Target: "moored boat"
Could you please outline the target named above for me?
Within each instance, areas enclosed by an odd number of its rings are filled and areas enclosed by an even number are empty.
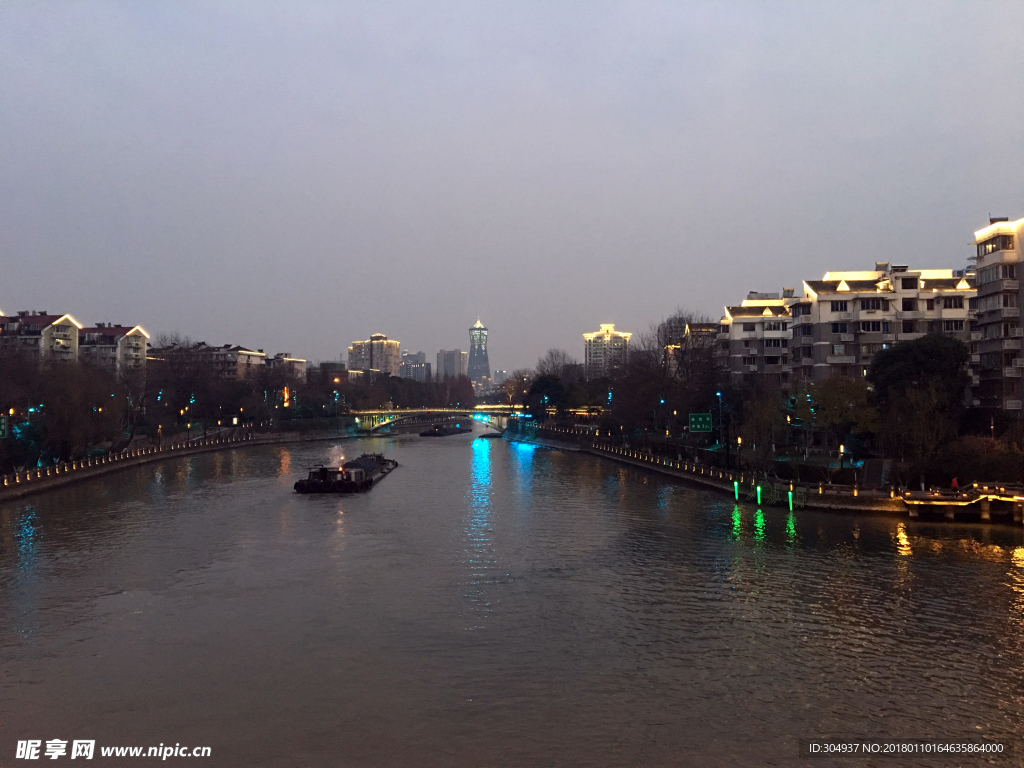
[[[327,467],[321,466],[310,470],[307,479],[297,481],[294,485],[295,491],[302,494],[315,493],[355,493],[368,491],[385,476],[398,466],[397,461],[385,458],[383,454],[364,454],[359,457],[346,462],[339,467]]]

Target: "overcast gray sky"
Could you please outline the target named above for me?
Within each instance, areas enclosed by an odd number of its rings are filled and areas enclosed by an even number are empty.
[[[0,309],[66,311],[89,323],[106,320],[321,359],[337,359],[350,342],[381,331],[414,351],[468,346],[467,330],[479,315],[490,330],[492,367],[530,366],[551,345],[582,355],[582,333],[606,321],[636,332],[681,306],[717,316],[749,290],[777,290],[836,269],[870,268],[877,259],[930,267],[963,267],[973,232],[992,215],[1024,216],[1024,3],[1018,2],[524,2],[171,2],[5,2],[0,9]]]

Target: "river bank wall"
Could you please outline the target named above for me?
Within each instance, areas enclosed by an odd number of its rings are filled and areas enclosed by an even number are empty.
[[[988,523],[1022,524],[1022,503],[994,506],[981,495],[975,499],[948,503],[911,501],[891,491],[865,489],[854,486],[821,484],[815,485],[777,480],[751,471],[723,469],[680,458],[673,459],[646,451],[599,442],[589,433],[562,428],[510,425],[505,434],[505,438],[556,449],[584,452],[621,463],[666,475],[727,494],[738,500],[765,506],[814,509],[837,512],[879,514],[913,518],[925,517],[948,521],[978,521]]]
[[[200,454],[249,446],[282,444],[351,438],[349,434],[325,434],[313,432],[288,432],[284,433],[254,434],[236,437],[198,440],[161,447],[151,447],[127,450],[101,457],[96,457],[48,467],[36,468],[0,477],[0,502],[11,500],[99,477],[123,470],[155,462]]]

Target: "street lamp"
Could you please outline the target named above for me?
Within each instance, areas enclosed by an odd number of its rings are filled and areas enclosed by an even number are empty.
[[[742,436],[737,436],[737,468],[742,470],[741,458],[742,440]]]
[[[840,444],[839,449],[839,469],[842,470],[843,468],[843,457],[845,448],[843,444]]]

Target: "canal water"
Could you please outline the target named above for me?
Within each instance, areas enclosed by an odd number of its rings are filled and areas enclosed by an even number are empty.
[[[1024,538],[1020,529],[940,524],[756,507],[597,457],[463,435],[441,439],[406,437],[242,449],[166,461],[0,507],[0,765],[12,765],[18,739],[95,739],[97,766],[154,763],[99,757],[99,745],[209,745],[213,756],[202,761],[169,758],[167,762],[225,766],[799,766],[797,739],[823,736],[908,738],[1021,737],[1024,712]],[[291,485],[309,466],[370,450],[385,451],[402,465],[368,495],[298,496]],[[984,764],[977,760],[903,761],[878,765]],[[817,760],[814,765],[872,765],[876,762]]]

